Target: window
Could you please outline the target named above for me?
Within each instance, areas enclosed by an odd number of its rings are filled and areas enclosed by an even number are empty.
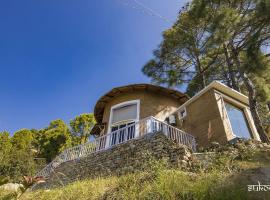
[[[107,131],[111,132],[111,141],[110,145],[113,145],[124,142],[124,141],[129,140],[135,137],[136,130],[135,125],[135,124],[139,119],[139,100],[136,100],[132,101],[126,102],[113,106],[111,109],[110,123],[109,130]]]
[[[182,108],[184,109],[179,110],[178,115],[180,120],[186,117],[187,114],[186,109],[187,108]]]
[[[131,122],[129,123],[124,123],[120,125],[116,125],[112,126],[112,138],[111,145],[115,145],[115,144],[124,142],[125,140],[129,140],[135,137],[135,122]],[[122,129],[126,127],[128,126],[128,128],[126,129]],[[117,130],[121,129],[120,130],[120,131]],[[117,137],[118,134],[118,139]],[[132,125],[133,123],[134,125]]]
[[[169,124],[170,124],[173,125],[171,124],[175,125],[176,123],[175,115],[170,115],[169,118]]]
[[[137,117],[137,104],[130,104],[132,105],[127,105],[113,109],[112,112],[112,124],[123,121],[132,120],[136,119]]]
[[[231,124],[232,130],[235,136],[241,138],[251,138],[250,130],[244,111],[226,102],[223,103],[225,103],[225,107]]]

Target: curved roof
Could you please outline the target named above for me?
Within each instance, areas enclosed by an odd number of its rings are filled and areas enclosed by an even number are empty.
[[[131,85],[123,86],[115,88],[114,88],[99,99],[96,104],[94,110],[94,115],[96,120],[98,124],[102,123],[102,121],[104,110],[105,107],[108,102],[115,97],[121,94],[129,92],[145,90],[147,91],[156,92],[163,94],[168,95],[178,100],[185,101],[189,99],[187,95],[176,90],[165,88],[163,87],[150,84],[133,84]]]

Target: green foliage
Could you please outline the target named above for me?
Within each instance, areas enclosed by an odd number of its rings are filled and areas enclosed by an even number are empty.
[[[0,176],[0,186],[1,186],[9,182],[10,181],[8,177]]]
[[[43,158],[46,158],[47,162],[49,162],[60,153],[66,149],[67,148],[71,146],[72,138],[68,127],[64,122],[64,121],[59,119],[57,120],[52,121],[48,127],[41,130],[36,134],[36,140],[35,138],[38,148],[39,156]]]
[[[94,114],[90,113],[85,113],[75,117],[75,119],[71,120],[70,123],[71,131],[73,138],[75,144],[82,144],[88,141],[90,134],[91,130],[94,126],[96,122],[94,116]]]
[[[254,194],[246,192],[248,183],[249,185],[249,181],[246,176],[239,177],[235,180],[227,174],[214,171],[207,173],[194,174],[183,172],[179,170],[166,170],[162,169],[156,178],[149,178],[149,174],[145,173],[129,174],[124,176],[118,177],[100,178],[92,180],[80,181],[64,187],[47,191],[41,190],[29,193],[24,196],[24,200],[36,199],[37,198],[41,200],[60,199],[76,199],[80,200],[87,199],[120,199],[124,200],[147,199],[158,199],[162,200],[181,199],[185,200],[194,199],[208,200],[227,199],[236,199],[240,200],[245,199],[253,199],[255,198]]]
[[[5,166],[7,159],[8,155],[12,148],[12,145],[10,136],[8,132],[0,132],[0,160],[1,166]],[[4,170],[4,167],[1,167],[0,171]]]
[[[187,92],[190,96],[194,95],[208,84],[214,80],[218,80],[223,82],[234,89],[239,90],[241,88],[250,96],[250,107],[259,134],[264,141],[268,143],[269,139],[265,135],[263,128],[269,129],[269,113],[265,112],[266,103],[269,102],[270,94],[270,61],[269,63],[270,23],[269,17],[270,9],[269,1],[261,0],[243,0],[227,1],[211,0],[207,1],[197,0],[193,0],[185,7],[179,13],[178,19],[172,27],[164,32],[163,36],[163,40],[159,47],[154,52],[154,58],[149,61],[142,69],[143,73],[151,78],[153,83],[160,84],[166,84],[170,87],[183,86],[187,86]],[[257,110],[260,105],[260,113],[263,120],[261,120]]]
[[[31,131],[27,129],[23,129],[16,132],[13,137],[10,137],[8,133],[4,132],[0,133],[0,160],[1,158],[0,167],[0,176],[4,179],[9,179],[12,181],[20,181],[22,175],[32,174],[36,172],[37,165],[34,159],[34,156],[32,151],[33,141],[33,135]]]
[[[149,157],[148,163],[143,163],[145,166],[144,171],[128,174],[118,177],[113,176],[105,178],[99,178],[79,181],[63,187],[50,190],[39,190],[31,192],[26,192],[21,199],[26,200],[38,199],[42,200],[59,199],[75,199],[79,200],[90,199],[126,199],[130,200],[135,199],[176,199],[182,199],[186,200],[195,199],[207,200],[236,199],[269,199],[269,193],[265,192],[247,192],[247,185],[255,183],[250,180],[262,180],[263,184],[267,178],[262,179],[265,175],[260,173],[260,169],[270,167],[270,157],[265,157],[266,149],[263,147],[259,148],[260,144],[254,143],[251,141],[237,143],[233,146],[223,146],[219,147],[217,152],[212,159],[208,160],[208,168],[205,170],[199,170],[191,172],[181,170],[177,168],[173,169],[169,168],[165,160],[156,160],[147,151],[144,155]],[[0,190],[0,195],[4,199],[8,199],[12,194]],[[232,152],[238,150],[236,154]],[[229,152],[232,154],[227,154]]]
[[[231,86],[232,78],[238,79],[235,72],[236,66],[230,54],[236,54],[231,51],[236,49],[238,53],[244,53],[248,59],[247,65],[242,65],[242,70],[251,74],[255,72],[269,72],[269,68],[267,69],[269,59],[265,58],[265,51],[262,52],[263,47],[267,46],[269,42],[269,23],[261,23],[269,18],[269,4],[265,1],[246,0],[228,1],[220,1],[212,0],[208,1],[194,0],[181,10],[176,23],[169,29],[164,32],[162,42],[158,49],[154,51],[154,59],[151,59],[143,68],[143,73],[152,78],[152,81],[158,84],[163,84],[167,83],[170,86],[177,86],[185,84],[189,84],[188,90],[189,94],[193,94],[199,91],[204,85],[214,80],[220,80]],[[224,47],[228,48],[229,58],[226,60],[224,52]],[[231,67],[227,69],[227,65],[230,60]]]
[[[53,120],[47,128],[40,130],[35,130],[23,129],[16,132],[14,134],[11,138],[8,132],[0,132],[0,176],[6,178],[10,178],[10,181],[15,182],[19,182],[23,176],[33,176],[39,169],[47,163],[45,162],[50,162],[53,158],[65,149],[71,146],[72,137],[69,130],[68,126],[61,120]]]
[[[33,135],[31,131],[27,129],[22,129],[16,132],[15,132],[11,140],[13,148],[21,149],[25,150],[29,149],[28,150],[32,148],[33,140]]]
[[[75,130],[78,135],[72,135],[70,130],[63,120],[58,119],[50,122],[49,126],[40,130],[30,129],[22,129],[14,133],[12,138],[8,132],[0,132],[0,174],[1,180],[7,179],[12,182],[19,182],[23,176],[32,176],[46,164],[54,159],[59,154],[66,149],[83,141],[86,141],[89,135],[91,128],[95,123],[93,114],[82,114],[74,119],[71,124],[72,124],[73,133],[75,134]]]
[[[31,151],[27,151],[20,149],[15,149],[11,151],[9,157],[9,169],[8,174],[11,178],[13,182],[17,182],[21,181],[22,176],[25,175],[34,175],[36,172],[38,166],[34,159],[34,156]]]
[[[0,189],[0,200],[16,200],[17,197],[17,193],[16,192],[12,192],[3,190]]]

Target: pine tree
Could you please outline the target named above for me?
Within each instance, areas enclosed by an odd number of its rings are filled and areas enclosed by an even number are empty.
[[[238,91],[243,87],[249,97],[250,108],[259,134],[263,141],[269,142],[269,139],[265,133],[262,121],[259,112],[259,105],[269,101],[268,78],[261,74],[269,74],[269,55],[265,51],[265,47],[269,44],[270,32],[270,5],[269,1],[245,0],[224,1],[214,0],[193,0],[185,9],[180,12],[178,19],[172,28],[164,32],[163,41],[160,46],[155,52],[155,58],[143,67],[143,72],[150,77],[154,82],[177,86],[187,84],[187,92],[192,95],[202,89],[205,85],[213,80],[219,80]]]

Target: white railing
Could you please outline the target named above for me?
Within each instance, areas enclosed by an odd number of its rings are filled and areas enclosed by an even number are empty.
[[[53,170],[62,163],[80,158],[85,157],[93,153],[106,150],[113,147],[117,145],[143,136],[150,133],[162,132],[169,138],[177,143],[185,145],[189,147],[194,151],[196,151],[196,145],[195,138],[191,135],[180,130],[172,126],[153,117],[149,117],[132,124],[125,127],[95,139],[95,141],[86,143],[82,145],[77,146],[67,149],[59,155],[50,163],[35,176],[39,176],[48,177]]]

